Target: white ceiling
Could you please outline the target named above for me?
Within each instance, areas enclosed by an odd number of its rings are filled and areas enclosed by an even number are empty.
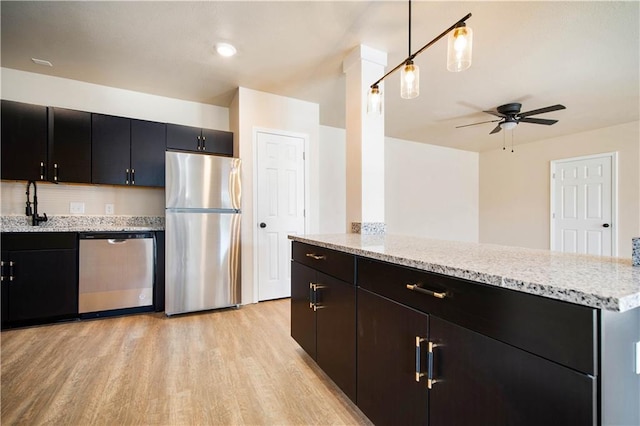
[[[342,60],[359,43],[388,52],[389,69],[407,57],[407,1],[191,2],[68,2],[1,1],[1,65],[6,67],[227,107],[238,86],[319,103],[321,124],[344,128],[345,96]],[[446,40],[440,41],[415,59],[421,70],[421,96],[412,100],[400,99],[398,74],[385,79],[385,123],[387,136],[476,151],[495,149],[502,146],[504,132],[489,136],[495,124],[491,123],[455,130],[455,126],[494,119],[481,111],[512,102],[521,102],[525,111],[560,103],[568,109],[535,117],[559,119],[553,127],[521,123],[514,132],[515,144],[519,144],[639,120],[640,96],[640,2],[439,2],[413,1],[412,44],[414,51],[469,12],[474,16],[467,22],[474,32],[473,67],[462,73],[446,72]],[[214,53],[214,44],[220,41],[232,42],[240,52],[234,58],[223,58]],[[30,58],[51,60],[53,68],[35,65]]]

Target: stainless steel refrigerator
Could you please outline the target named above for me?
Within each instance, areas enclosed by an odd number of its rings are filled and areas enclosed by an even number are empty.
[[[240,304],[240,233],[241,209],[240,159],[193,153],[166,152],[166,206],[165,313],[169,315],[234,306]]]

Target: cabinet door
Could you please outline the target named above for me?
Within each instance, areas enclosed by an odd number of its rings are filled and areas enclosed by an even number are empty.
[[[317,309],[316,314],[316,340],[317,344],[316,353],[316,361],[326,374],[354,401],[356,400],[356,317],[355,286],[349,284],[322,273],[318,272],[317,281],[318,288],[315,296]]]
[[[200,151],[201,128],[172,124],[166,124],[166,140],[167,148],[174,149],[192,151]]]
[[[417,355],[420,355],[419,362],[421,371],[426,371],[425,356],[426,345],[421,347],[420,353],[416,349],[416,337],[427,338],[429,319],[427,315],[362,289],[358,289],[357,322],[357,405],[370,420],[377,425],[426,425],[428,420],[429,402],[425,379],[416,382]]]
[[[92,114],[92,183],[101,184],[128,185],[130,177],[128,171],[130,167],[130,119],[119,117],[97,114]]]
[[[8,284],[8,321],[14,322],[53,318],[71,317],[77,315],[78,309],[77,250],[67,249],[69,250],[50,250],[16,251],[9,253],[9,257],[14,263],[13,270],[14,280]]]
[[[434,350],[434,377],[437,381],[430,392],[430,426],[444,425],[449,426],[474,424],[493,425],[591,425],[597,423],[597,384],[595,378],[578,372],[435,317],[430,316],[430,339],[437,345]]]
[[[156,241],[156,262],[154,296],[153,296],[155,312],[161,312],[165,310],[165,231],[155,231]]]
[[[165,187],[165,169],[166,133],[165,124],[161,123],[138,120],[131,120],[131,155],[132,183],[137,186]]]
[[[210,129],[202,129],[202,133],[201,150],[207,153],[233,157],[233,133],[229,132]]]
[[[47,146],[47,107],[2,100],[1,105],[1,179],[16,180],[46,180]]]
[[[48,180],[56,182],[91,183],[91,114],[87,112],[77,111],[59,108],[49,108],[49,158],[48,167],[49,173]]]
[[[1,324],[3,328],[7,322],[8,318],[8,301],[9,271],[9,253],[6,251],[1,251],[1,259],[2,263],[0,267],[1,268],[0,291],[1,289],[0,300],[1,305],[0,308]]]
[[[317,271],[293,261],[291,263],[291,335],[306,352],[314,359],[316,359],[316,316],[311,303],[311,291],[310,284],[315,283],[317,275]]]

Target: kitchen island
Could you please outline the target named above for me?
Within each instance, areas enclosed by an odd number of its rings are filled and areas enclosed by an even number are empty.
[[[640,338],[640,268],[631,266],[631,260],[567,254],[494,245],[432,240],[394,235],[337,234],[292,236],[292,335],[374,423],[473,424],[640,424],[640,379],[636,345]]]

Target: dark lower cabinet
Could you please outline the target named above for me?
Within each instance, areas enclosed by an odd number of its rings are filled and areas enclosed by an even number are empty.
[[[291,261],[291,285],[291,335],[345,393],[350,398],[355,401],[356,397],[356,382],[355,295],[355,286],[295,261]]]
[[[313,294],[312,285],[316,279],[317,271],[297,262],[291,262],[291,335],[302,348],[314,359],[316,359],[316,313],[313,309]]]
[[[24,234],[3,234],[2,269],[3,322],[2,327],[33,324],[78,317],[78,283],[77,236],[73,233],[26,233]]]
[[[26,104],[12,101],[1,100],[1,178],[9,180],[46,180],[47,150],[47,107],[43,106]]]
[[[426,385],[426,378],[422,377],[416,382],[416,369],[426,372],[426,345],[422,341],[418,351],[416,347],[416,338],[428,338],[429,317],[425,314],[409,308],[363,289],[358,289],[357,327],[357,405],[370,420],[377,425],[427,425],[429,417],[429,395]]]
[[[165,231],[156,231],[155,234],[156,248],[155,246],[156,254],[155,275],[156,273],[154,292],[154,308],[156,312],[161,312],[165,310]]]
[[[435,381],[429,393],[430,406],[429,421],[430,426],[481,425],[597,425],[597,381],[594,377],[568,368],[430,315],[430,340],[434,343],[433,374]]]

